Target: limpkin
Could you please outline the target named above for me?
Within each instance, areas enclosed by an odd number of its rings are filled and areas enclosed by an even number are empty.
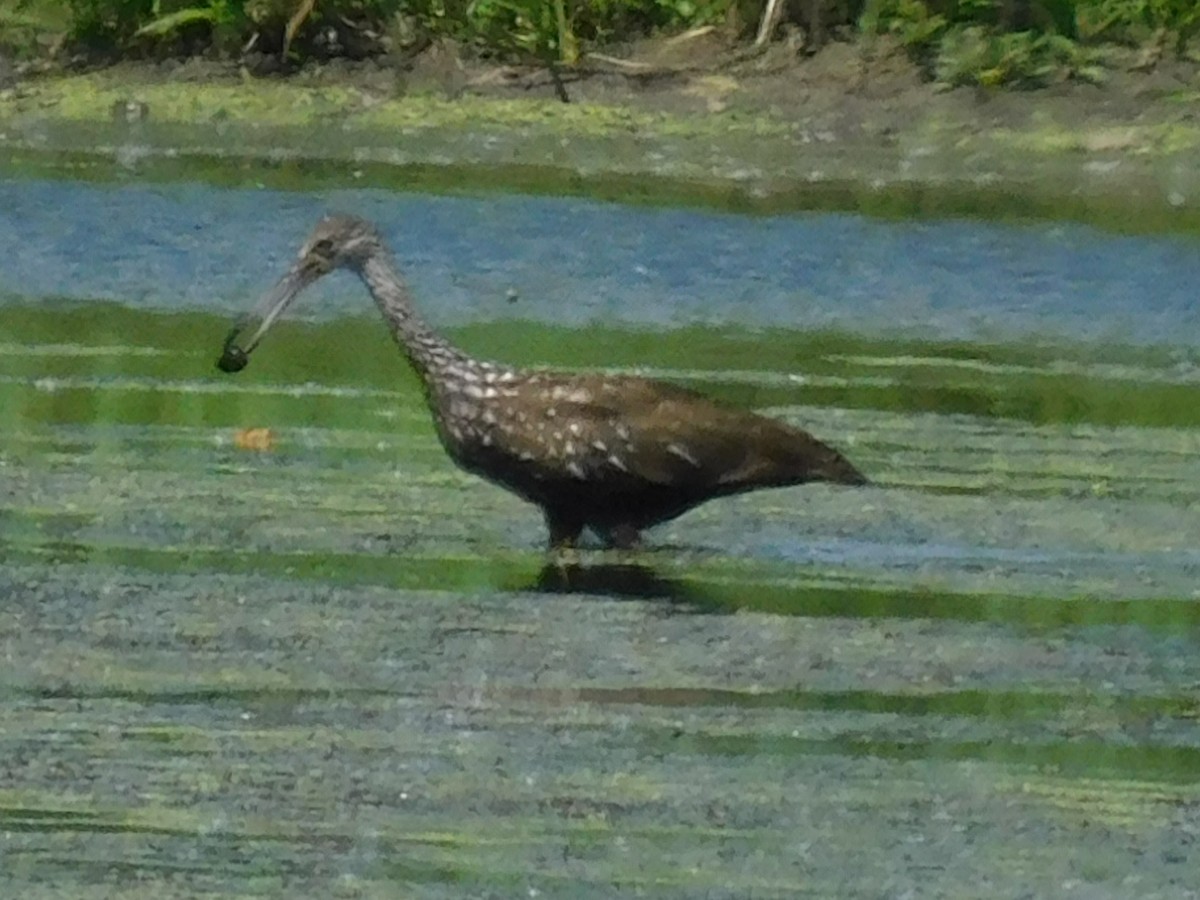
[[[367,287],[421,382],[442,445],[458,466],[510,490],[543,510],[551,548],[570,547],[588,526],[608,545],[624,548],[638,544],[640,530],[671,519],[708,500],[760,488],[821,481],[860,486],[868,481],[843,455],[802,430],[750,412],[725,405],[683,387],[631,375],[582,374],[520,369],[472,358],[426,325],[413,306],[411,294],[374,225],[355,216],[334,215],[321,219],[291,267],[249,316],[241,318],[228,336],[218,366],[225,372],[239,372],[271,326],[306,287],[340,266],[356,272]]]

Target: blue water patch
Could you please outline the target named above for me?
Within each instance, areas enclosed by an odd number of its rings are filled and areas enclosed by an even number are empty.
[[[378,222],[433,322],[446,325],[515,317],[572,325],[600,321],[652,327],[702,323],[810,329],[832,327],[870,334],[956,339],[1049,338],[1200,345],[1200,246],[1186,238],[1118,236],[1080,225],[880,221],[847,214],[809,214],[765,217],[527,196],[450,197],[366,189],[311,193],[219,188],[201,184],[103,185],[66,181],[0,180],[0,246],[19,249],[0,256],[0,293],[8,298],[111,299],[143,308],[242,311],[285,269],[317,217],[330,210],[354,211]],[[366,312],[367,295],[344,273],[315,289],[296,315],[321,316]]]

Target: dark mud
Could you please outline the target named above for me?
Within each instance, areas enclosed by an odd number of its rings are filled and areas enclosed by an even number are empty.
[[[892,216],[970,215],[1081,220],[1120,230],[1200,230],[1200,132],[1192,111],[1200,89],[1194,62],[1162,59],[1149,72],[1137,53],[1114,50],[1103,86],[1067,82],[1039,91],[942,90],[924,81],[899,48],[884,39],[871,44],[831,43],[811,58],[781,44],[750,60],[723,46],[624,47],[625,57],[658,73],[652,77],[587,64],[569,80],[574,103],[560,104],[545,73],[473,62],[443,48],[402,66],[384,62],[315,66],[287,77],[254,77],[237,65],[197,61],[123,65],[90,73],[26,78],[0,93],[0,164],[11,170],[108,179],[196,178],[312,188],[314,178],[345,185],[359,183],[600,195],[636,202],[703,204],[753,210],[851,209]]]

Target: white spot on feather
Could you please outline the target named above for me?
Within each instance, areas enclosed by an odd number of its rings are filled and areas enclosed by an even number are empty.
[[[585,472],[581,466],[575,461],[571,461],[567,463],[566,469],[575,477],[581,479],[585,478]]]
[[[561,385],[553,388],[550,393],[551,399],[558,400],[564,400],[575,403],[586,403],[591,401],[592,397],[591,392],[582,388],[569,388]]]
[[[674,442],[667,444],[666,451],[684,460],[696,468],[700,467],[700,463],[683,445]]]

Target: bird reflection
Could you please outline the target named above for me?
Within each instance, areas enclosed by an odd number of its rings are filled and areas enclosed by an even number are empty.
[[[678,581],[663,577],[643,564],[624,562],[611,562],[591,564],[552,562],[544,565],[531,589],[538,592],[553,594],[600,594],[635,600],[665,600],[677,605],[695,607],[696,611],[709,606],[701,595]]]

